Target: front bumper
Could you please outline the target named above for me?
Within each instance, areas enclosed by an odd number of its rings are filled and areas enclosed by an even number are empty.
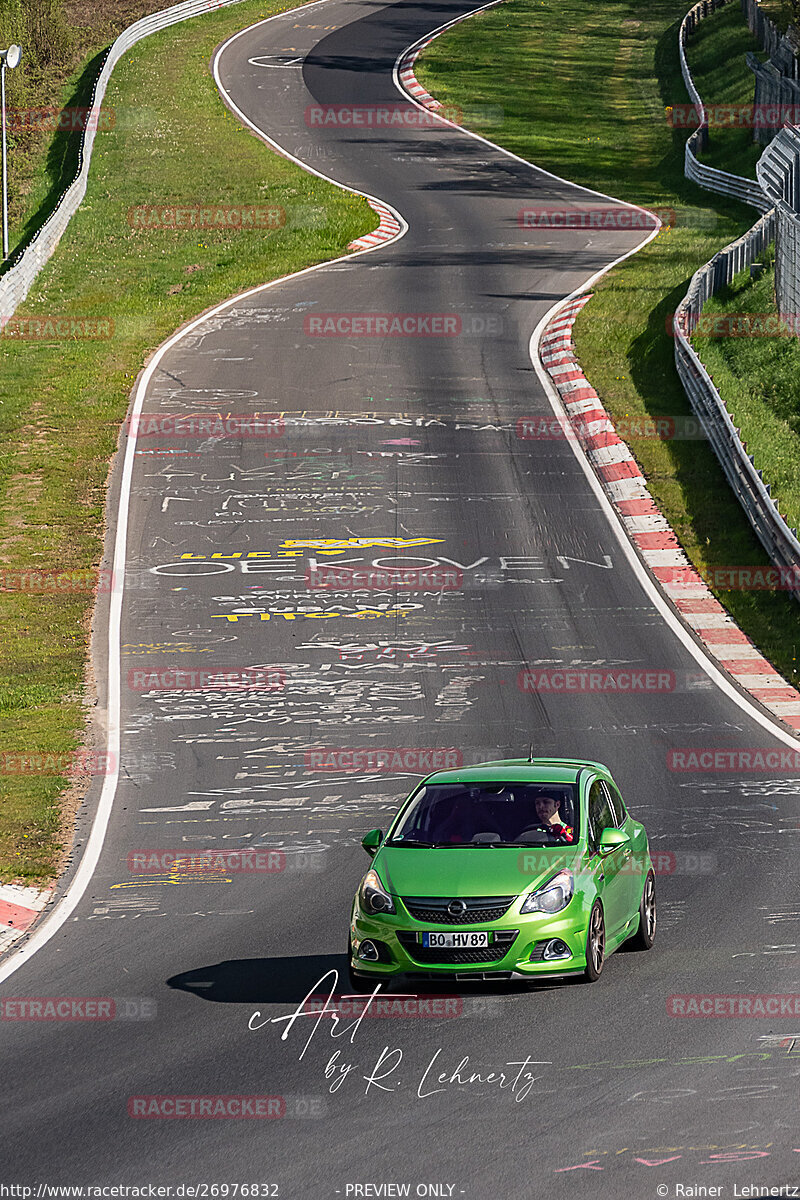
[[[351,967],[359,976],[372,979],[389,978],[399,974],[429,978],[484,977],[527,978],[563,976],[582,972],[586,966],[586,946],[587,916],[575,898],[563,912],[554,916],[538,913],[523,916],[507,913],[499,922],[453,926],[417,922],[401,912],[395,916],[366,914],[356,904],[351,921],[350,934],[352,950]],[[415,941],[424,929],[445,932],[489,932],[490,952],[474,950],[428,950]],[[543,948],[557,938],[564,943],[569,953],[563,957],[543,959]],[[380,961],[365,961],[359,958],[359,948],[366,939],[379,949]]]

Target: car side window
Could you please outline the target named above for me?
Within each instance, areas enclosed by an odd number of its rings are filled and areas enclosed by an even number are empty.
[[[615,820],[613,811],[609,802],[608,795],[604,788],[602,781],[596,780],[591,786],[589,794],[588,808],[589,824],[589,845],[593,851],[597,849],[602,830],[615,827]]]
[[[615,820],[616,827],[621,828],[627,817],[627,812],[618,789],[612,784],[602,781],[602,786],[608,798]]]

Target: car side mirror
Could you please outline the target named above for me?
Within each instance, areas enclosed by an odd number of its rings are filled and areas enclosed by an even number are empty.
[[[361,844],[371,858],[374,856],[383,840],[384,836],[383,832],[379,829],[373,829],[363,837]]]
[[[620,829],[612,828],[607,828],[602,831],[599,841],[599,849],[602,854],[606,854],[626,844],[630,841],[629,835]]]

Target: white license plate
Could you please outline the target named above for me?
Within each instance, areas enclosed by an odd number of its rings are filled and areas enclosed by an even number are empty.
[[[454,931],[440,932],[426,932],[422,932],[422,946],[429,948],[455,948],[468,949],[489,947],[488,931],[480,932],[458,932]]]

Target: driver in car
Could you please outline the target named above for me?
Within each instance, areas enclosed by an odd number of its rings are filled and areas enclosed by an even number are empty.
[[[534,800],[536,814],[540,825],[545,828],[547,832],[569,844],[574,841],[574,829],[563,822],[559,815],[560,799],[547,795],[539,795]]]

